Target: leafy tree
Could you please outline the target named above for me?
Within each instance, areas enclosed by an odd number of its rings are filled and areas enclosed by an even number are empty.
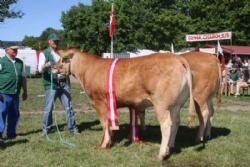
[[[185,40],[185,34],[202,33],[210,33],[226,31],[233,31],[233,44],[249,44],[250,32],[249,16],[250,10],[250,0],[223,0],[219,1],[215,0],[153,0],[115,0],[115,12],[116,28],[113,35],[114,39],[114,52],[144,48],[156,50],[163,49],[169,49],[172,42],[175,43],[175,47],[179,48],[185,46],[205,45],[205,42],[197,43],[187,43]],[[61,21],[64,28],[62,33],[68,46],[75,46],[85,51],[99,54],[103,52],[110,51],[110,39],[108,35],[109,17],[109,13],[112,1],[93,0],[91,7],[80,3],[76,6],[74,6],[68,11],[62,14]]]
[[[93,1],[91,6],[87,6],[80,4],[77,6],[73,6],[70,11],[62,14],[61,20],[63,24],[65,37],[68,42],[67,45],[73,45],[86,51],[96,53],[102,53],[108,47],[108,43],[105,41],[109,41],[108,36],[108,6],[104,2]]]
[[[37,37],[29,36],[25,36],[22,42],[25,46],[28,46],[34,49],[39,50],[40,50],[41,46],[40,45],[40,41]]]
[[[0,3],[0,22],[5,22],[3,21],[7,18],[20,18],[22,17],[24,13],[20,11],[15,11],[10,9],[10,7],[13,3],[14,4],[18,2],[18,0],[1,0]]]
[[[250,16],[249,14],[250,10],[250,0],[223,0],[219,1],[215,0],[179,0],[178,3],[180,8],[184,13],[192,18],[194,25],[194,31],[192,32],[199,33],[210,33],[226,31],[233,31],[233,43],[238,44],[249,44],[249,38],[250,30],[250,26],[249,22]]]
[[[48,28],[44,30],[39,37],[27,36],[26,35],[24,39],[23,40],[23,44],[26,46],[28,46],[34,49],[41,50],[47,47],[48,46],[47,41],[48,43],[48,38],[49,34],[54,33],[55,33],[59,36],[60,40],[59,47],[64,48],[66,47],[66,45],[65,41],[63,37],[63,32],[60,30],[56,30],[52,28]]]

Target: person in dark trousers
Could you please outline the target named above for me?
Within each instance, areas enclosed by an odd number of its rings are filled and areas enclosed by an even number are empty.
[[[38,69],[42,74],[43,79],[43,83],[45,91],[45,103],[43,116],[42,121],[42,136],[47,135],[51,128],[53,122],[52,113],[54,103],[57,98],[59,98],[64,107],[65,112],[67,121],[67,126],[70,133],[74,134],[78,134],[79,132],[75,121],[74,114],[71,101],[70,86],[70,81],[68,76],[57,74],[52,73],[52,69],[53,65],[54,64],[58,61],[60,57],[58,53],[58,49],[59,37],[54,33],[53,33],[48,36],[48,43],[49,47],[44,50],[40,53]]]
[[[22,87],[23,89],[22,99],[25,100],[27,99],[27,88],[25,72],[25,67],[23,61],[18,58],[16,58],[18,51],[18,46],[11,46],[5,49],[6,55],[5,53],[4,57],[0,58],[0,145],[2,146],[4,145],[3,134],[6,124],[7,124],[7,138],[15,138],[16,136],[16,129],[20,115],[19,110],[19,95]],[[7,123],[6,122],[7,119]]]

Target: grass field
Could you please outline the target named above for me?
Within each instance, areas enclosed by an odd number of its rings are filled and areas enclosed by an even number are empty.
[[[70,135],[66,129],[65,122],[65,118],[60,103],[56,102],[55,113],[57,122],[61,131],[63,139],[77,146],[73,148],[61,144],[55,129],[50,135],[48,136],[56,142],[49,142],[46,138],[41,136],[41,117],[43,105],[43,91],[40,79],[29,79],[29,98],[27,102],[21,102],[21,117],[17,132],[18,136],[14,139],[7,139],[5,148],[0,150],[0,166],[16,166],[20,167],[27,166],[42,166],[55,166],[76,167],[80,166],[89,167],[95,166],[102,167],[140,167],[166,166],[171,167],[248,167],[250,163],[250,96],[240,97],[236,98],[232,97],[223,97],[222,106],[216,111],[214,119],[214,125],[212,131],[212,139],[208,141],[205,145],[194,143],[197,128],[186,128],[187,105],[182,109],[181,118],[182,122],[177,135],[176,142],[176,149],[169,159],[163,162],[159,162],[157,158],[161,138],[159,125],[154,116],[154,113],[149,110],[146,115],[147,133],[141,135],[145,144],[134,144],[129,143],[129,114],[125,112],[119,112],[120,130],[115,132],[113,140],[114,144],[111,149],[105,150],[98,147],[100,143],[102,130],[98,120],[97,114],[93,111],[85,94],[80,93],[80,88],[78,84],[73,84],[72,89],[73,103],[76,113],[77,124],[81,133],[76,136]]]

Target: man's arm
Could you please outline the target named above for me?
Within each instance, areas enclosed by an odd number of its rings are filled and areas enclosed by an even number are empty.
[[[54,65],[50,62],[45,63],[46,61],[45,56],[43,52],[41,52],[39,58],[38,71],[41,73],[47,70],[53,66]]]

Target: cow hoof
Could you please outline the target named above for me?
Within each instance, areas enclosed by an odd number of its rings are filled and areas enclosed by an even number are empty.
[[[170,151],[168,148],[164,153],[162,152],[159,153],[158,157],[160,161],[162,161],[168,159],[170,156]]]
[[[101,144],[101,148],[106,149],[110,148],[112,144],[111,140],[110,142],[106,143],[103,143]]]
[[[211,135],[206,135],[205,140],[210,140],[211,139]]]
[[[143,141],[139,139],[134,141],[136,144],[143,144]]]
[[[169,158],[170,157],[169,153],[168,155],[159,155],[158,158],[160,161],[163,161]]]
[[[198,144],[199,144],[204,142],[204,138],[202,137],[196,137],[195,143]]]

